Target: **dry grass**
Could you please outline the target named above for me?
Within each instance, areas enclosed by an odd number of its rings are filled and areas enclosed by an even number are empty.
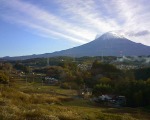
[[[1,92],[0,95],[0,120],[137,120],[135,119],[144,120],[149,120],[149,116],[148,113],[145,113],[141,111],[136,112],[136,111],[137,110],[128,108],[124,109],[124,108],[119,110],[114,108],[115,109],[102,108],[94,106],[86,100],[76,99],[75,100],[72,98],[68,96],[64,95],[53,94],[48,92],[50,86],[40,89],[40,93],[33,85],[28,87],[23,86],[22,88],[17,87],[13,88],[14,87],[3,87]],[[68,91],[65,93],[70,93],[73,91]],[[61,89],[57,90],[55,91],[61,91]],[[62,91],[61,94],[65,92],[66,91]],[[30,92],[31,88],[33,90]],[[22,92],[24,91],[29,91],[27,92]],[[54,89],[54,87],[51,88],[52,89]],[[45,88],[45,93],[44,91]]]

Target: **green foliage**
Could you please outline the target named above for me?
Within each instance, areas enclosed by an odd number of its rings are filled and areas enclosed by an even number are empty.
[[[135,70],[134,69],[135,79],[138,80],[148,80],[146,79],[150,78],[150,67],[146,67],[148,68],[143,68]]]
[[[52,77],[58,79],[59,79],[61,74],[62,74],[63,70],[62,67],[57,66],[54,66],[46,68],[47,70],[46,71],[46,75],[50,77]]]
[[[3,84],[7,84],[9,82],[9,78],[4,72],[0,71],[0,83]]]
[[[78,85],[74,82],[63,82],[60,87],[66,89],[78,89]]]
[[[70,88],[70,84],[67,82],[63,82],[60,87],[65,89],[69,89]]]
[[[66,89],[70,89],[70,88],[74,89],[78,89],[79,87],[83,87],[83,85],[85,85],[91,88],[93,88],[93,92],[95,95],[108,94],[113,94],[122,95],[126,96],[127,101],[127,105],[135,107],[144,106],[150,105],[150,95],[149,97],[150,89],[150,83],[148,79],[147,72],[148,74],[149,69],[143,69],[130,71],[132,70],[126,71],[122,71],[118,69],[114,66],[110,64],[103,63],[97,60],[93,62],[93,64],[91,70],[83,71],[79,70],[76,63],[71,61],[67,62],[69,61],[61,61],[59,65],[59,66],[46,67],[46,68],[36,70],[36,72],[48,74],[46,75],[49,76],[59,79],[61,84],[61,87]],[[137,82],[135,73],[138,73],[138,76],[141,76],[146,75],[145,82],[142,80],[138,81]],[[136,72],[139,71],[141,72]]]
[[[98,84],[94,87],[93,92],[93,94],[98,95],[107,94],[111,93],[112,89],[112,87],[110,85],[106,84]]]
[[[102,84],[100,83],[105,84],[111,84],[111,79],[106,77],[104,77],[100,78],[98,81],[97,79],[97,84]]]
[[[14,68],[18,70],[20,70],[26,73],[28,73],[32,70],[27,66],[23,66],[25,65],[19,64],[18,63],[14,65]]]
[[[141,90],[136,92],[135,91],[133,98],[134,96],[135,104],[138,106],[142,106],[143,104],[143,94]]]
[[[2,70],[6,72],[11,72],[12,68],[13,68],[12,64],[8,63],[4,63],[0,68]]]
[[[99,71],[100,72],[105,73],[106,71],[109,72],[113,72],[116,73],[114,72],[119,72],[121,71],[114,66],[110,64],[100,63],[102,62],[96,61],[95,61],[92,66],[93,71],[94,69],[98,69]]]
[[[105,76],[111,79],[115,79],[118,80],[122,78],[123,76],[124,78],[123,72],[122,71],[118,69],[114,66],[110,64],[100,63],[99,61],[95,61],[92,66],[91,70],[91,74],[94,76],[101,74],[104,76]]]
[[[79,77],[76,77],[75,81],[77,84],[78,85],[83,85],[84,83],[84,81],[82,77],[81,76],[77,76]]]
[[[131,70],[127,71],[123,71],[119,70],[112,65],[108,64],[105,64],[98,61],[95,61],[92,66],[91,71],[93,83],[92,83],[94,87],[93,88],[93,92],[95,95],[108,94],[112,93],[126,96],[128,106],[137,107],[147,106],[150,105],[150,94],[149,96],[150,90],[150,83],[148,78],[150,78],[150,70],[149,68],[139,69],[132,71]],[[139,79],[143,79],[143,80],[139,80]],[[143,81],[144,79],[146,81]]]
[[[52,57],[54,58],[49,58],[50,64],[52,66],[47,66],[45,67],[47,59],[46,58],[34,59],[22,61],[18,61],[18,63],[14,62],[11,64],[15,64],[14,67],[18,70],[19,70],[23,71],[27,73],[30,72],[30,68],[26,66],[32,66],[33,68],[33,72],[38,73],[51,77],[58,79],[61,87],[67,89],[76,89],[81,88],[84,86],[94,89],[93,90],[94,95],[107,94],[122,95],[126,97],[128,106],[137,107],[141,107],[150,106],[150,95],[149,97],[150,89],[150,72],[149,74],[150,69],[148,68],[149,67],[135,70],[127,70],[125,71],[117,69],[114,65],[108,64],[113,58],[113,60],[116,58],[112,57],[107,57],[103,58],[107,61],[107,63],[101,62],[100,63],[101,57],[88,57],[76,58],[76,63],[73,58],[69,57]],[[5,63],[0,69],[1,69],[5,71],[11,71],[12,67],[10,63]],[[81,70],[78,66],[78,64],[84,64],[92,65],[91,69],[85,70]],[[1,74],[0,80],[1,78],[2,84],[5,80],[6,84],[8,79],[8,74]],[[41,66],[45,66],[43,67],[41,69]],[[27,80],[30,81],[32,80]]]
[[[146,106],[150,105],[150,85],[149,81],[129,81],[127,82],[123,82],[118,84],[115,89],[116,89],[115,93],[121,94],[126,96],[127,100],[127,104],[128,106],[137,107]]]

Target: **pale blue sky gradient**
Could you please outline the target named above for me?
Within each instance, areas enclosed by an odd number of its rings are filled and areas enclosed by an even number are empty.
[[[150,0],[73,0],[11,0],[0,0],[0,41],[1,45],[0,50],[0,57],[9,56],[15,56],[36,54],[49,53],[56,51],[67,49],[73,47],[78,46],[91,41],[95,39],[96,35],[101,35],[106,32],[111,31],[118,31],[126,37],[131,40],[135,42],[142,43],[146,45],[150,46]]]

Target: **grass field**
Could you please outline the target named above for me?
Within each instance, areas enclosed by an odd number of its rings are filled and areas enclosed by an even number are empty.
[[[114,108],[102,107],[96,104],[89,101],[90,100],[86,100],[79,98],[75,98],[76,94],[76,90],[70,90],[62,89],[57,86],[42,86],[41,84],[37,83],[29,83],[25,84],[25,82],[20,82],[17,84],[15,84],[9,87],[7,86],[2,86],[1,84],[0,101],[0,120],[150,120],[150,115],[149,111],[144,111],[143,109],[139,108]]]

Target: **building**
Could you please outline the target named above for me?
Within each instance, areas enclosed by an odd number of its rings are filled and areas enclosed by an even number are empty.
[[[124,96],[108,95],[106,94],[107,95],[102,95],[97,98],[94,98],[93,101],[94,101],[101,104],[108,106],[115,107],[122,107],[126,105],[126,97]]]
[[[58,84],[58,80],[54,78],[50,77],[45,77],[44,82],[45,84],[54,85]]]

